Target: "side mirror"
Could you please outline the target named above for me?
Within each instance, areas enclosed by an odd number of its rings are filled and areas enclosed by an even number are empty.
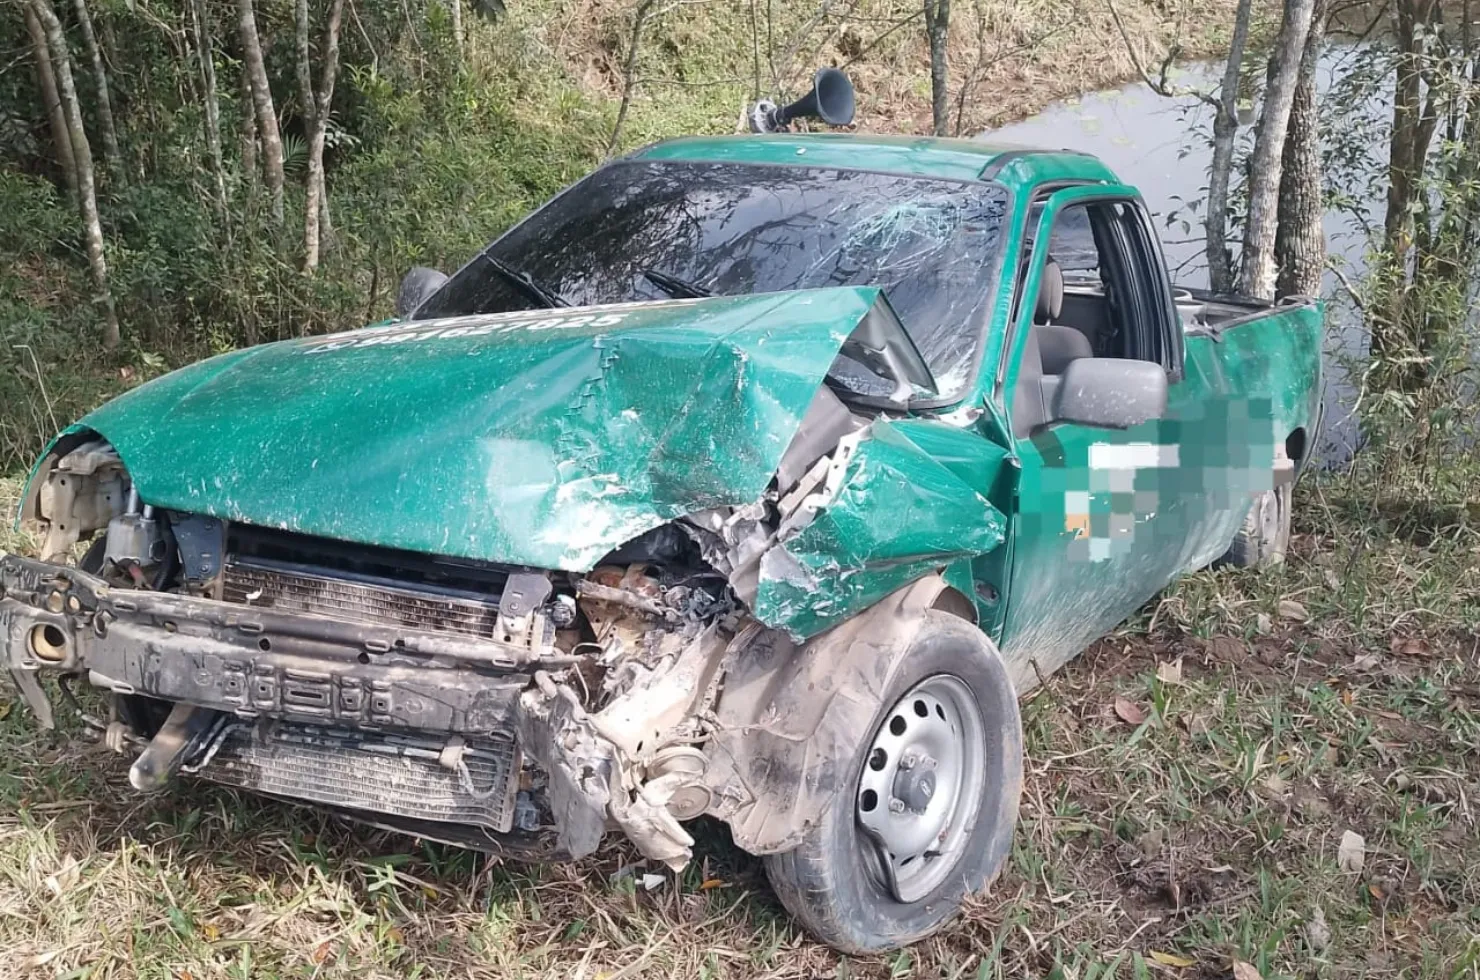
[[[1055,383],[1057,391],[1052,395],[1053,420],[1123,430],[1166,414],[1169,381],[1162,365],[1140,360],[1104,358],[1081,358],[1070,362]]]
[[[417,266],[410,269],[401,282],[394,302],[394,313],[397,318],[403,318],[409,315],[444,284],[450,278],[440,271],[426,267]]]

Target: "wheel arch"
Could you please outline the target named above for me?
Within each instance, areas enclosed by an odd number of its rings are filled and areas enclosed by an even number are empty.
[[[726,806],[711,811],[729,824],[736,844],[752,854],[780,853],[794,848],[849,778],[846,761],[880,707],[891,677],[933,609],[970,622],[960,604],[962,596],[938,575],[929,575],[891,594],[866,611],[799,645],[777,631],[768,631],[740,653],[726,675],[724,691],[716,708],[717,730],[707,745],[711,759],[709,786]],[[992,655],[998,655],[992,640],[973,625],[971,632]]]

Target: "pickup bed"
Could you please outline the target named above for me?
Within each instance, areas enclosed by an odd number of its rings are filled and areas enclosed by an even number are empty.
[[[779,897],[812,933],[843,950],[887,950],[930,933],[998,872],[1010,847],[1023,768],[1017,698],[1183,573],[1221,559],[1248,564],[1280,558],[1289,532],[1289,492],[1318,424],[1320,305],[1302,300],[1274,306],[1174,291],[1141,196],[1090,156],[950,140],[793,134],[670,140],[601,167],[525,219],[451,277],[413,269],[394,322],[230,352],[160,378],[108,403],[59,434],[35,466],[19,517],[39,534],[40,555],[0,557],[0,655],[39,720],[52,723],[47,676],[76,676],[112,694],[108,744],[136,756],[129,779],[142,792],[194,777],[324,807],[406,832],[525,859],[581,858],[618,831],[653,861],[681,868],[694,843],[683,823],[705,815],[727,822],[739,847],[763,856]]]

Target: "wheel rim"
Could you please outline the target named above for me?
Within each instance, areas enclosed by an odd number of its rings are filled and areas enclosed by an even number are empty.
[[[872,863],[882,884],[901,902],[918,901],[941,884],[960,860],[980,805],[986,770],[985,727],[980,707],[969,687],[956,676],[942,674],[929,677],[912,688],[890,708],[869,746],[855,799],[856,816],[870,844]]]

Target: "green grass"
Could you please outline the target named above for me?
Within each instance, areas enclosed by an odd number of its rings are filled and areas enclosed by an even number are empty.
[[[1480,530],[1468,509],[1326,479],[1302,488],[1290,561],[1265,573],[1207,572],[1190,577],[1040,688],[1024,704],[1028,768],[1017,840],[1005,875],[947,931],[903,953],[845,960],[799,934],[770,895],[758,862],[728,846],[722,827],[704,828],[697,866],[648,893],[620,873],[642,861],[619,842],[580,864],[525,868],[340,822],[323,814],[194,783],[148,799],[127,788],[124,763],[74,726],[57,735],[36,732],[24,707],[0,700],[0,959],[12,977],[499,977],[1228,977],[1236,959],[1269,977],[1474,977],[1480,970],[1480,760]],[[1337,852],[1348,830],[1364,839],[1362,870],[1342,869]],[[1144,723],[1127,724],[1117,698],[1145,712]]]

